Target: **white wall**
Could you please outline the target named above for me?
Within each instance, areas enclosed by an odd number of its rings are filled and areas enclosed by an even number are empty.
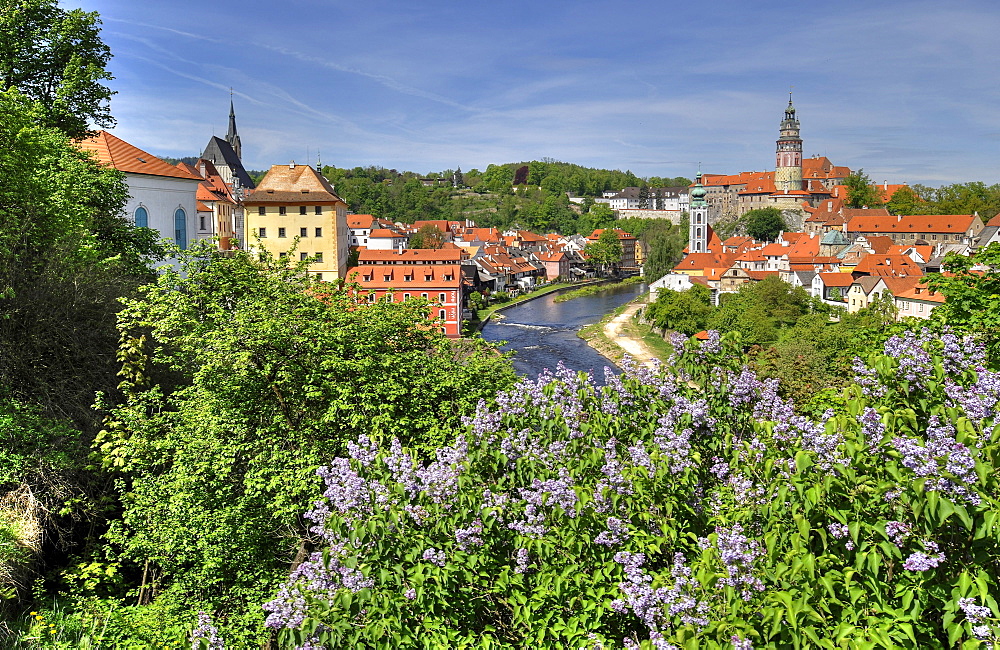
[[[136,209],[141,206],[145,208],[148,214],[148,227],[157,230],[162,238],[175,241],[174,215],[178,208],[183,208],[186,215],[187,245],[197,237],[196,193],[200,180],[133,174],[125,174],[130,197],[126,205],[126,215],[129,220],[133,220]]]

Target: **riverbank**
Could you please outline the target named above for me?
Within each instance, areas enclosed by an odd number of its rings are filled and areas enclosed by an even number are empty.
[[[647,304],[648,292],[609,313],[598,322],[581,328],[578,334],[591,347],[602,355],[615,363],[619,363],[626,354],[640,364],[652,367],[668,357],[669,345],[654,333],[650,328],[635,321],[635,315]]]

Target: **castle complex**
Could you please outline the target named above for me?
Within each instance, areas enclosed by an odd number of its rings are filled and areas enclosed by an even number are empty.
[[[832,198],[843,198],[846,194],[842,184],[852,171],[846,167],[833,165],[826,157],[803,158],[800,124],[790,96],[780,128],[776,145],[775,172],[743,172],[731,175],[703,174],[700,181],[704,188],[709,222],[735,218],[754,208],[776,207],[786,212],[786,219],[797,227],[806,208],[813,208]]]

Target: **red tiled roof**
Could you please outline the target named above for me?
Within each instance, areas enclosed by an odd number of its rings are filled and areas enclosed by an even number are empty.
[[[99,163],[126,173],[141,174],[186,179],[203,180],[200,175],[170,164],[102,130],[91,137],[77,143],[81,149],[92,154]]]
[[[972,215],[915,215],[898,217],[886,216],[853,216],[848,223],[848,231],[861,233],[868,232],[904,232],[963,233],[969,230],[976,217]]]
[[[824,285],[828,287],[847,287],[854,283],[854,278],[850,273],[828,272],[823,273],[818,273]]]
[[[398,262],[413,261],[419,263],[442,261],[450,261],[457,262],[462,259],[463,250],[457,249],[405,249],[401,251],[367,250],[361,251],[359,255],[359,262]]]

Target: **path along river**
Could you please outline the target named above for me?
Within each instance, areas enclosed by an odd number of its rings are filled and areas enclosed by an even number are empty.
[[[586,371],[594,370],[596,383],[603,384],[603,368],[607,366],[617,370],[614,364],[596,351],[577,335],[577,331],[584,326],[598,321],[607,313],[637,297],[646,291],[646,284],[633,284],[558,303],[554,302],[557,292],[498,312],[503,318],[495,318],[482,329],[483,338],[490,341],[508,341],[502,349],[515,351],[514,366],[518,374],[534,378],[545,368],[554,370],[560,360],[570,369]]]

